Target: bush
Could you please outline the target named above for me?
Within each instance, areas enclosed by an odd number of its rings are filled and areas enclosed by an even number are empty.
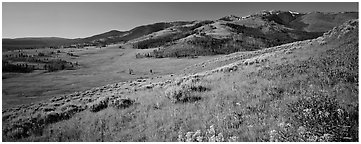
[[[293,116],[296,125],[305,127],[305,129],[311,133],[315,138],[315,136],[319,138],[325,135],[329,135],[329,141],[348,141],[353,139],[356,140],[358,136],[357,132],[353,131],[351,126],[353,122],[357,122],[358,118],[358,112],[350,113],[341,108],[335,98],[330,97],[326,95],[315,95],[311,96],[302,98],[298,101],[290,106]],[[310,139],[308,136],[306,140]]]
[[[48,72],[52,72],[62,70],[69,69],[73,69],[74,66],[68,62],[64,60],[49,60],[51,61],[47,62],[48,63],[44,65],[44,69],[48,71]]]
[[[197,96],[194,95],[193,92],[200,92],[209,91],[210,89],[206,87],[205,87],[198,83],[196,85],[193,81],[193,79],[189,80],[180,84],[181,85],[175,85],[168,87],[165,91],[165,95],[174,103],[182,102],[183,103],[188,102],[192,102],[197,101],[201,99],[201,97]]]
[[[180,142],[237,142],[238,138],[237,136],[230,136],[229,138],[225,138],[222,133],[216,133],[214,125],[211,125],[209,129],[207,129],[203,134],[201,130],[197,130],[196,132],[191,132],[184,133],[181,131],[178,132],[178,137],[177,141]]]
[[[97,112],[108,107],[109,97],[104,97],[102,98],[97,98],[99,99],[95,101],[90,104],[89,105],[89,110],[92,112]]]
[[[358,133],[355,127],[353,126],[357,126],[358,116],[358,112],[356,108],[354,112],[351,113],[340,107],[338,103],[335,98],[330,97],[326,95],[318,94],[313,95],[304,97],[293,103],[289,104],[289,108],[291,112],[291,118],[290,123],[283,122],[279,124],[277,128],[270,131],[270,141],[277,142],[291,141],[306,142],[336,142],[353,141],[357,141],[358,137]]]
[[[40,52],[38,54],[39,57],[45,56],[45,54]]]
[[[126,99],[113,99],[113,100],[109,102],[109,106],[120,109],[124,109],[129,107],[134,104],[135,101],[128,98]]]

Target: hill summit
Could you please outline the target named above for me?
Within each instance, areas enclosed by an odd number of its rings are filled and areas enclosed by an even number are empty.
[[[99,44],[123,43],[127,43],[135,48],[147,49],[148,48],[167,48],[151,55],[158,57],[182,57],[192,55],[203,55],[226,54],[238,51],[250,50],[254,50],[300,40],[316,38],[334,27],[340,25],[348,20],[358,18],[358,12],[352,12],[328,13],[321,12],[301,13],[293,11],[288,11],[272,10],[270,11],[263,11],[247,16],[240,17],[233,15],[226,16],[216,20],[179,21],[175,22],[163,22],[140,26],[128,31],[120,31],[114,30],[104,33],[84,38],[72,39],[52,39],[50,42],[48,38],[38,39],[27,39],[25,42],[24,39],[3,39],[3,50],[19,49],[26,48],[53,47],[67,46],[71,45],[88,46],[90,45],[95,46]],[[207,41],[211,41],[215,45],[208,50],[204,48],[208,46]],[[228,45],[229,49],[220,49],[215,47],[223,47]],[[189,52],[188,47],[194,47],[192,53]],[[179,54],[173,53],[177,50]]]

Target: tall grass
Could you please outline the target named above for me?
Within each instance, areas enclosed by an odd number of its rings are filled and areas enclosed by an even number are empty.
[[[257,142],[272,141],[276,142],[285,141],[358,141],[358,69],[354,68],[358,66],[358,45],[356,37],[351,37],[343,41],[337,41],[331,42],[326,45],[308,45],[308,49],[298,49],[290,53],[270,56],[267,61],[254,65],[246,65],[245,68],[231,73],[218,73],[194,80],[183,81],[183,80],[176,81],[170,86],[163,88],[148,89],[128,94],[127,97],[134,99],[137,104],[123,109],[116,109],[112,107],[105,108],[95,113],[84,111],[75,115],[71,119],[52,124],[45,128],[43,133],[24,139],[28,141],[185,141],[189,142],[202,141],[230,141]],[[184,101],[190,97],[199,97],[194,101]]]

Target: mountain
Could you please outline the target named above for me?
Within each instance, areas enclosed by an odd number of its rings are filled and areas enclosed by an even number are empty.
[[[313,12],[304,15],[295,20],[294,23],[299,23],[301,22],[305,24],[304,30],[308,31],[319,32],[324,32],[329,30],[332,29],[332,28],[340,25],[346,21],[350,20],[351,19],[358,19],[358,13],[356,12],[351,12],[331,13],[325,13],[317,12]]]
[[[159,23],[152,24],[139,26],[128,31],[120,31],[114,30],[100,34],[84,38],[71,39],[51,37],[27,38],[5,39],[3,39],[3,51],[9,50],[29,48],[33,48],[50,47],[50,46],[55,47],[62,45],[81,44],[86,43],[98,43],[96,42],[114,43],[124,41],[128,41],[157,31],[165,29],[172,26],[182,25],[190,22],[163,22]]]
[[[174,26],[164,30],[141,37],[131,43],[137,48],[143,49],[152,48],[160,48],[147,55],[160,58],[165,57],[182,57],[204,55],[227,54],[239,51],[251,51],[302,40],[315,38],[320,36],[325,32],[337,26],[350,19],[358,18],[358,12],[324,13],[315,12],[309,13],[300,13],[292,11],[273,11],[264,11],[245,17],[239,17],[232,15],[215,20],[195,21],[189,24],[180,26]]]
[[[100,34],[85,38],[81,39],[81,41],[88,42],[102,39],[107,38],[115,37],[120,36],[126,33],[127,32],[123,32],[115,30],[111,30],[111,31]]]
[[[300,40],[316,38],[332,28],[339,25],[348,20],[358,18],[358,12],[325,13],[321,12],[301,13],[290,11],[281,11],[273,10],[271,11],[264,11],[250,15],[251,16],[240,17],[233,15],[226,16],[216,20],[181,21],[175,22],[163,22],[139,26],[127,31],[120,31],[114,30],[100,34],[84,38],[73,39],[55,38],[37,38],[3,39],[3,50],[46,47],[52,46],[55,47],[62,45],[81,44],[87,43],[91,45],[99,43],[111,43],[126,42],[126,44],[132,45],[136,48],[144,49],[151,48],[162,48],[158,51],[155,51],[151,56],[158,57],[181,57],[203,55],[227,54],[239,51],[244,51],[255,50]]]

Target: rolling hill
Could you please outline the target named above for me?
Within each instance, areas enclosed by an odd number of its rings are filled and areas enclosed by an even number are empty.
[[[40,102],[2,110],[2,125],[3,141],[132,141],[141,142],[145,141],[214,142],[235,142],[239,141],[266,142],[358,142],[358,118],[359,113],[358,94],[358,38],[359,21],[355,19],[346,22],[326,32],[317,38],[294,42],[252,51],[237,52],[197,64],[190,68],[190,72],[183,75],[173,75],[166,79],[157,82],[152,79],[141,79],[111,84],[53,98]]]
[[[311,39],[321,36],[325,32],[340,24],[339,22],[343,22],[358,17],[357,13],[353,12],[341,13],[300,13],[289,11],[265,11],[244,17],[239,17],[232,15],[221,18],[217,20],[213,20],[195,21],[189,24],[180,26],[175,26],[161,31],[161,34],[152,34],[141,37],[131,42],[135,48],[145,49],[150,48],[159,48],[153,52],[145,55],[158,58],[167,57],[183,57],[204,55],[227,54],[240,51],[251,51],[302,40]]]
[[[92,44],[100,42],[104,42],[108,44],[110,43],[114,43],[127,41],[161,30],[173,26],[185,24],[190,22],[171,22],[169,23],[163,22],[159,23],[151,24],[137,27],[128,31],[122,31],[112,30],[108,32],[84,38],[70,39],[50,37],[38,38],[25,38],[7,39],[3,39],[3,51],[17,49],[32,48],[53,47],[57,47],[63,45],[81,44],[88,43]]]
[[[100,34],[84,38],[71,39],[59,38],[31,38],[3,39],[3,50],[20,49],[24,48],[57,47],[61,45],[65,45],[103,42],[107,43],[128,42],[128,44],[140,49],[159,47],[166,48],[154,54],[157,57],[170,57],[194,55],[203,55],[226,54],[238,51],[253,50],[306,39],[311,39],[319,36],[324,32],[329,30],[337,26],[350,19],[358,18],[358,12],[326,13],[320,12],[302,13],[287,11],[273,11],[263,11],[249,16],[241,17],[232,15],[223,17],[217,20],[180,21],[176,22],[163,22],[136,27],[128,31],[120,31],[114,30]],[[207,49],[209,45],[206,41],[210,41],[210,43],[215,43],[214,47]],[[217,49],[222,46],[226,46],[231,47],[228,49]],[[191,53],[188,51],[192,47]]]

